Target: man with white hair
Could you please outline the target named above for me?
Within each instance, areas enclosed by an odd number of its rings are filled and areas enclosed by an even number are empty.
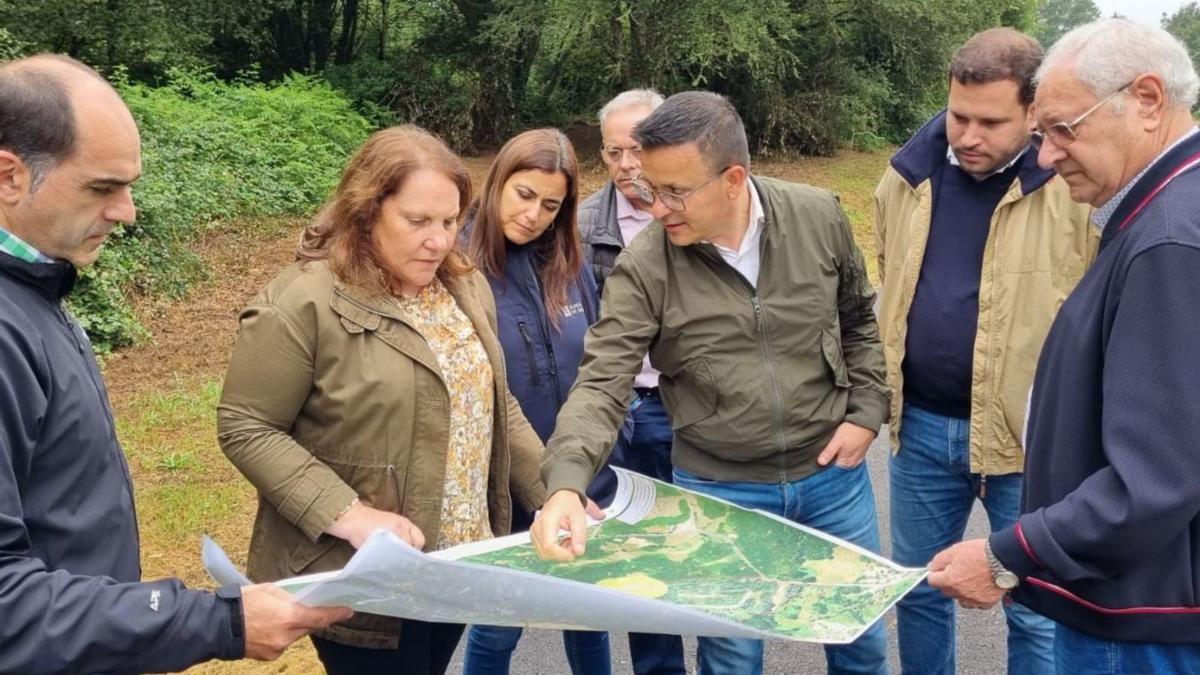
[[[1200,390],[1193,381],[1200,368],[1200,298],[1196,288],[1200,251],[1200,137],[1191,113],[1200,83],[1185,47],[1162,29],[1111,18],[1085,25],[1065,35],[1050,51],[1039,70],[1035,101],[1042,166],[1053,166],[1070,187],[1072,199],[1097,207],[1093,219],[1104,230],[1097,260],[1062,306],[1047,338],[1038,363],[1027,426],[1025,481],[1021,518],[1011,528],[948,548],[932,560],[929,582],[968,607],[990,607],[1011,587],[1015,600],[1058,622],[1055,648],[1058,673],[1196,672],[1200,661],[1200,566],[1200,442]]]
[[[609,181],[580,205],[577,216],[585,260],[592,270],[597,286],[601,291],[618,254],[654,220],[648,205],[640,199],[632,181],[641,175],[641,146],[632,138],[636,125],[651,114],[665,99],[652,89],[635,89],[620,93],[601,108],[599,116],[602,138],[601,156],[610,177]],[[669,418],[658,389],[659,373],[650,365],[648,355],[634,381],[634,399],[627,416],[625,431],[611,455],[611,463],[668,482],[672,481],[671,449],[672,432]],[[629,640],[633,669],[637,675],[682,675],[685,671],[682,640],[679,636],[630,633]],[[616,487],[612,472],[606,469],[597,478],[591,489],[594,496],[601,500]]]

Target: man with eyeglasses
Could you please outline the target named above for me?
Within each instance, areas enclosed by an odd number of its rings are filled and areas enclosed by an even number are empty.
[[[1092,220],[1103,229],[1098,256],[1058,312],[1041,351],[1030,404],[1022,514],[1015,524],[984,539],[957,544],[932,559],[929,582],[968,607],[989,607],[1011,586],[1014,599],[1057,622],[1055,657],[1058,673],[1194,673],[1200,669],[1200,567],[1200,390],[1195,383],[1200,367],[1200,169],[1200,134],[1192,117],[1200,82],[1185,46],[1161,28],[1111,18],[1076,28],[1056,42],[1037,73],[1036,120],[1042,138],[1038,161],[1062,175],[1074,200],[1097,207]]]
[[[633,138],[634,127],[663,103],[663,97],[652,89],[635,89],[620,93],[602,107],[598,115],[602,139],[601,157],[611,180],[580,204],[577,215],[584,260],[592,270],[597,286],[601,290],[621,251],[652,222],[653,215],[632,184],[641,172],[641,146]],[[625,428],[610,457],[610,463],[668,482],[672,480],[671,453],[672,432],[669,418],[659,393],[658,374],[646,357],[633,382],[633,401],[628,410]],[[633,672],[637,675],[684,675],[686,669],[681,636],[629,633],[629,643]],[[603,470],[592,484],[592,495],[603,504],[615,489],[615,478],[611,471]]]
[[[943,549],[961,540],[976,499],[985,507],[993,532],[1011,525],[1018,516],[1024,454],[1020,437],[1036,358],[1057,309],[1093,259],[1099,235],[1088,221],[1089,208],[1072,203],[1067,186],[1052,170],[1040,168],[1030,142],[1034,74],[1043,52],[1035,39],[1005,27],[974,35],[955,52],[950,63],[948,105],[894,155],[875,194],[878,267],[882,282],[880,324],[892,394],[890,428],[893,454],[889,462],[892,557],[904,565],[924,566]],[[899,602],[896,616],[902,672],[934,675],[955,673],[956,614],[953,600],[924,583]],[[1004,605],[1008,633],[1008,673],[1024,675],[1053,674],[1054,624],[1017,603]]]
[[[656,219],[621,252],[606,283],[600,318],[589,332],[579,376],[561,412],[543,461],[543,475],[551,494],[530,534],[543,558],[567,561],[585,553],[584,489],[616,439],[632,384],[646,354],[660,372],[659,389],[673,424],[673,480],[679,486],[780,515],[878,552],[879,540],[873,493],[863,458],[888,412],[883,353],[873,312],[874,290],[838,199],[822,189],[751,175],[747,138],[740,118],[729,101],[714,93],[694,91],[674,95],[636,126],[632,137],[642,148],[642,175],[633,182]],[[700,638],[697,660],[701,673],[761,674],[764,644],[759,640]],[[885,630],[879,623],[852,644],[826,647],[829,672],[887,673]],[[571,534],[560,542],[560,527]]]

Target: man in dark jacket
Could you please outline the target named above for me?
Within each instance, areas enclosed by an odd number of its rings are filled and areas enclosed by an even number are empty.
[[[90,68],[64,57],[41,56],[0,65],[0,673],[24,674],[173,671],[210,659],[275,658],[296,638],[349,616],[348,609],[309,609],[293,603],[283,591],[269,585],[222,589],[216,593],[188,590],[176,578],[140,584],[139,546],[130,478],[101,378],[87,337],[61,303],[76,279],[76,269],[93,262],[114,225],[135,220],[130,188],[141,171],[138,131],[130,114],[114,90]]]
[[[663,102],[662,96],[651,89],[623,91],[602,107],[598,115],[603,140],[602,158],[611,180],[581,204],[578,211],[578,222],[585,260],[594,276],[597,288],[602,289],[620,251],[653,221],[649,206],[640,200],[632,182],[641,172],[641,147],[633,138],[634,128]],[[634,399],[629,409],[625,424],[630,433],[614,447],[609,463],[668,482],[672,481],[671,450],[672,434],[670,421],[658,387],[659,374],[646,357],[634,382]],[[681,638],[677,636],[629,633],[629,641],[633,671],[638,675],[681,675],[686,672]],[[602,492],[615,490],[615,477],[606,469],[593,481],[593,489]]]
[[[1068,33],[1053,46],[1039,71],[1035,107],[1041,139],[1039,162],[1065,178],[1073,200],[1097,207],[1093,219],[1103,230],[1098,258],[1062,306],[1045,341],[1035,375],[1027,432],[1023,514],[1011,528],[948,548],[931,561],[930,583],[970,607],[990,606],[1011,590],[1015,600],[1058,622],[1054,653],[1059,673],[1195,672],[1200,659],[1200,566],[1200,392],[1194,379],[1200,370],[1200,296],[1195,289],[1200,256],[1200,137],[1191,113],[1200,83],[1184,45],[1161,29],[1114,18],[1091,23]]]

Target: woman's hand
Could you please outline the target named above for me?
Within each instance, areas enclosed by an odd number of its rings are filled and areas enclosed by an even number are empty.
[[[355,502],[348,511],[336,519],[326,530],[328,534],[344,539],[357,549],[361,547],[368,537],[377,529],[383,528],[393,532],[408,544],[419,550],[424,547],[425,537],[418,527],[405,517],[392,512],[375,509]]]

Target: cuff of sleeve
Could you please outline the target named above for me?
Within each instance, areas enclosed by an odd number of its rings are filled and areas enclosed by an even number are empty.
[[[853,389],[850,393],[845,420],[863,428],[869,429],[877,433],[889,415],[889,399],[887,395],[870,389]]]
[[[314,543],[358,495],[351,487],[340,481],[335,484],[322,487],[311,479],[303,478],[303,485],[299,487],[289,496],[285,503],[291,503],[301,507],[294,510],[296,516],[292,522]],[[285,517],[289,517],[288,509],[284,508],[280,511]]]
[[[569,490],[578,494],[582,500],[586,502],[585,491],[592,478],[593,474],[590,466],[574,458],[568,457],[558,457],[549,460],[543,464],[542,471],[543,479],[546,485],[546,492],[547,498],[560,490]]]
[[[1004,567],[1023,579],[1034,573],[1043,567],[1028,544],[1023,533],[1021,519],[1015,525],[992,534],[989,539],[993,553]]]
[[[230,638],[221,646],[217,658],[223,660],[239,660],[245,658],[245,628],[241,589],[237,584],[231,584],[222,587],[215,592],[220,604],[225,606],[229,622],[228,629],[225,633]]]

